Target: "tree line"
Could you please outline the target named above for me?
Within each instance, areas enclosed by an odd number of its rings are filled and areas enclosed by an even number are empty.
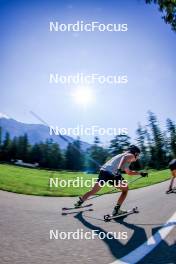
[[[37,143],[33,145],[29,144],[29,142],[27,134],[11,139],[10,135],[7,131],[3,140],[2,139],[2,130],[0,127],[0,161],[6,162],[10,162],[18,160],[23,160],[23,162],[32,163],[38,163],[40,167],[45,168],[52,169],[76,171],[85,171],[94,172],[98,171],[100,165],[106,162],[110,158],[127,150],[131,143],[131,138],[127,135],[117,135],[111,140],[108,148],[103,147],[98,137],[95,137],[94,142],[90,147],[90,148],[83,152],[81,148],[81,142],[79,138],[68,144],[66,150],[61,150],[58,144],[49,139],[44,142]],[[166,130],[162,131],[159,125],[156,115],[150,111],[148,114],[148,123],[145,127],[139,123],[136,132],[136,141],[141,150],[140,161],[132,164],[132,168],[138,169],[143,168],[162,169],[167,167],[170,160],[176,156],[176,124],[170,119],[166,119]]]
[[[176,31],[176,0],[146,0],[144,1],[148,4],[154,3],[155,5],[156,3],[159,8],[159,10],[162,14],[162,19],[164,19],[165,23],[170,24],[173,31]]]

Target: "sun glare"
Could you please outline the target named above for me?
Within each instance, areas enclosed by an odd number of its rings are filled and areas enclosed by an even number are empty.
[[[94,101],[93,91],[88,87],[79,87],[74,91],[73,95],[74,101],[78,104],[85,106],[86,106],[90,104]]]

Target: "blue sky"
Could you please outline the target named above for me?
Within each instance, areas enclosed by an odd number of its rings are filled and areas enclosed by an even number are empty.
[[[58,1],[50,0],[20,0],[0,0],[0,13],[1,21],[0,25],[1,39],[0,62],[1,72],[0,85],[1,89],[0,104],[0,111],[22,122],[31,123],[39,123],[30,113],[31,109],[50,124],[65,127],[74,127],[80,124],[88,127],[95,124],[101,127],[126,127],[130,134],[134,139],[138,121],[145,125],[147,120],[146,114],[149,109],[157,114],[162,126],[164,126],[166,117],[175,120],[176,112],[175,103],[176,97],[175,82],[176,56],[175,49],[176,43],[175,34],[171,29],[161,18],[161,14],[155,5],[146,5],[143,0],[121,0],[95,1],[64,0]],[[91,87],[95,98],[94,102],[86,107],[75,103],[71,95],[77,87],[73,85],[59,85],[49,84],[48,79],[51,72],[71,75],[81,72],[87,74],[94,73],[115,75],[124,74],[128,76],[128,85],[95,85]],[[71,32],[49,32],[49,21],[58,21],[62,23],[76,23],[79,19],[85,22],[98,21],[102,23],[128,23],[128,32],[81,32],[77,33]],[[93,137],[83,136],[84,140],[91,142]],[[110,137],[101,137],[102,142],[108,141]]]

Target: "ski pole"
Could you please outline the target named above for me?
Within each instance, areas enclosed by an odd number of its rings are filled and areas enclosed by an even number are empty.
[[[137,178],[128,182],[128,184],[130,184],[144,177],[142,176],[141,176]]]
[[[118,190],[115,188],[113,188],[112,191],[99,195],[93,197],[95,198],[98,197],[102,195],[116,193],[114,192]],[[137,178],[128,182],[128,184],[130,184],[144,177],[142,176],[141,176]]]
[[[128,184],[130,184],[142,178],[143,178],[143,176],[139,176],[139,177],[135,179],[128,182]],[[112,193],[116,190],[114,187],[112,191],[107,193],[107,194]]]
[[[117,191],[117,189],[115,188],[113,188],[112,191],[102,194],[96,195],[90,198],[88,198],[88,200],[97,198],[104,195],[109,194],[116,193]],[[130,184],[144,177],[142,176],[141,176],[127,183]]]
[[[137,178],[128,182],[128,184],[130,184],[144,177],[142,176],[141,176]],[[105,194],[110,194],[114,192],[116,189],[114,187],[113,190],[110,192],[109,192]]]

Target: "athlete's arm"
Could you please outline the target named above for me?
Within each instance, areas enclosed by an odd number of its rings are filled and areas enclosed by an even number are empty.
[[[123,166],[125,163],[126,162],[130,163],[135,161],[136,160],[133,154],[127,154],[127,155],[123,157],[119,165],[120,168],[123,167]],[[124,168],[124,171],[129,175],[140,175],[140,173],[136,171],[131,170],[128,168]]]
[[[133,176],[137,175],[141,175],[140,172],[129,170],[131,169],[125,168],[125,172],[129,175],[135,175]]]
[[[119,165],[117,169],[118,170],[120,171],[125,163],[126,163],[128,159],[127,156],[123,156],[120,161]]]

